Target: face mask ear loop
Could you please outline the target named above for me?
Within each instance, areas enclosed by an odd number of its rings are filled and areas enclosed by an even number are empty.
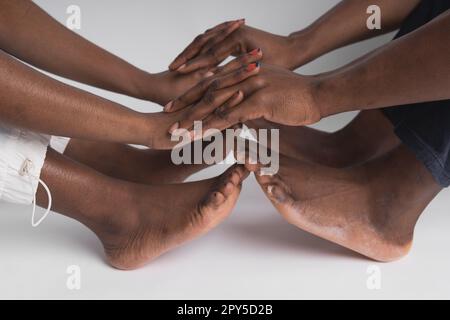
[[[32,160],[26,159],[21,167],[18,171],[21,176],[27,176],[31,186],[32,184],[31,179],[36,179],[38,182],[38,184],[41,184],[45,190],[47,194],[48,200],[48,205],[45,213],[39,220],[35,222],[36,204],[36,193],[34,193],[33,200],[32,205],[33,203],[33,208],[32,212],[31,221],[32,227],[36,227],[40,225],[43,221],[49,214],[51,210],[52,204],[52,196],[49,188],[43,180],[38,177],[33,176],[30,172],[31,168],[33,165]]]
[[[44,214],[39,220],[35,222],[36,202],[36,194],[34,194],[33,203],[33,209],[31,219],[31,223],[33,227],[38,227],[46,217],[47,217],[51,210],[52,204],[52,196],[49,188],[44,181],[43,181],[39,178],[37,178],[39,183],[42,185],[45,190],[47,194],[48,200],[48,206],[45,213]]]

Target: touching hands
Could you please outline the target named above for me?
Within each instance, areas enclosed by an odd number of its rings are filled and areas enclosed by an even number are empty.
[[[173,99],[181,95],[202,80],[213,75],[213,74],[207,67],[188,74],[183,74],[172,71],[166,71],[152,74],[145,72],[141,72],[139,75],[132,79],[136,93],[132,95],[138,98],[156,103],[163,106]]]
[[[212,67],[220,63],[230,56],[238,56],[260,47],[264,52],[264,63],[275,65],[286,68],[292,69],[298,66],[298,62],[296,61],[299,57],[297,46],[298,42],[296,37],[275,35],[261,30],[244,25],[244,20],[225,22],[215,27],[196,37],[192,43],[170,64],[169,69],[185,74],[203,68]]]
[[[170,149],[179,143],[179,139],[171,140],[171,132],[178,128],[173,125],[177,123],[184,123],[189,118],[194,107],[188,107],[190,101],[194,102],[200,99],[205,91],[213,89],[217,85],[222,83],[222,86],[231,86],[257,74],[258,69],[257,62],[262,56],[261,50],[256,49],[231,61],[227,64],[221,67],[216,68],[217,74],[203,79],[179,98],[168,103],[165,107],[166,112],[162,112],[143,114],[144,118],[144,127],[147,128],[147,141],[143,144],[154,149]],[[227,99],[229,104],[239,103],[242,99],[242,96],[236,95],[232,92],[229,96],[220,98],[220,96],[218,101],[225,103]],[[203,111],[209,105],[206,97],[198,103],[195,107]],[[172,130],[167,131],[170,126]]]
[[[316,86],[315,78],[310,76],[303,76],[279,67],[254,63],[245,68],[236,69],[232,71],[222,70],[210,79],[208,87],[201,83],[194,87],[171,104],[171,108],[165,111],[171,112],[185,108],[189,110],[182,119],[169,128],[169,132],[179,128],[191,129],[194,121],[202,120],[203,131],[214,128],[220,130],[228,128],[240,123],[261,118],[276,123],[295,126],[308,125],[318,122],[321,118],[320,109],[316,102],[314,93]]]
[[[158,94],[154,101],[162,105],[166,103],[163,113],[155,113],[151,115],[153,127],[151,147],[159,149],[169,149],[177,143],[170,140],[170,134],[177,129],[191,130],[195,121],[202,121],[203,131],[213,128],[221,130],[255,119],[262,119],[286,125],[306,125],[314,123],[321,119],[320,109],[316,105],[313,92],[316,85],[313,77],[301,76],[288,70],[296,67],[302,59],[308,59],[295,54],[301,34],[285,37],[272,34],[244,25],[245,20],[236,20],[220,24],[200,35],[171,63],[169,71],[154,75],[157,80],[154,85]],[[224,66],[216,67],[231,55],[239,56]],[[264,61],[264,65],[259,64],[260,59]]]

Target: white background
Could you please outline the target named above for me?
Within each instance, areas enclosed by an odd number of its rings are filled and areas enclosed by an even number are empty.
[[[90,231],[77,222],[53,213],[38,229],[30,227],[31,208],[0,204],[0,298],[39,298],[100,299],[104,298],[189,299],[275,299],[330,298],[450,298],[450,282],[448,278],[450,232],[449,191],[442,192],[423,214],[416,229],[415,243],[409,256],[395,263],[380,264],[367,260],[333,244],[310,235],[288,224],[278,216],[251,176],[245,183],[241,197],[230,219],[207,235],[167,254],[140,270],[128,272],[114,270],[104,262],[101,245]],[[222,21],[245,17],[248,24],[274,33],[287,34],[306,26],[337,2],[336,0],[246,1],[229,0],[225,1],[137,1],[39,0],[38,4],[62,23],[67,19],[66,8],[72,4],[80,5],[82,12],[82,29],[78,32],[83,36],[140,67],[153,72],[165,70],[169,62],[195,35]],[[322,72],[342,65],[390,40],[393,35],[388,35],[331,53],[301,69],[303,73]],[[158,107],[149,103],[68,82],[142,111],[157,111]],[[66,268],[72,264],[81,267],[81,289],[77,291],[68,290]],[[367,267],[377,265],[381,270],[382,290],[367,290]],[[336,130],[352,118],[353,114],[345,114],[322,121],[317,127],[327,130]],[[218,171],[214,169],[203,173],[194,178],[209,176]]]

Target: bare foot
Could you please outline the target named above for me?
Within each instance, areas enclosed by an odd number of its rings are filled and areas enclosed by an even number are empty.
[[[49,148],[41,174],[41,178],[50,188],[53,200],[52,210],[77,220],[96,234],[103,244],[109,263],[119,269],[132,269],[137,268],[154,259],[165,252],[174,248],[207,232],[216,226],[230,214],[240,193],[242,181],[248,176],[248,172],[242,164],[233,166],[220,176],[215,178],[191,183],[167,185],[150,185],[138,184],[112,178],[68,158]],[[37,195],[37,204],[43,207],[47,207],[47,193],[40,185]]]
[[[337,169],[304,162],[283,156],[280,159],[280,170],[276,176],[260,176],[256,174],[257,179],[263,190],[274,205],[287,221],[296,226],[318,236],[341,245],[378,261],[390,261],[395,260],[407,254],[412,244],[414,228],[419,216],[430,202],[441,190],[427,170],[406,147],[400,146],[386,156],[359,166],[343,169]]]
[[[336,168],[341,168],[363,163],[382,155],[393,149],[399,145],[400,141],[394,133],[394,128],[387,118],[378,110],[362,111],[355,119],[342,129],[333,133],[329,133],[307,127],[294,127],[279,125],[263,120],[258,120],[246,123],[249,127],[257,129],[261,128],[274,129],[280,129],[280,153],[292,158]]]
[[[107,258],[111,265],[120,269],[136,269],[168,251],[211,230],[223,221],[231,212],[238,198],[241,188],[241,183],[248,176],[248,171],[242,166],[234,166],[219,177],[212,179],[197,182],[174,185],[150,186],[135,185],[132,192],[136,205],[134,210],[129,210],[124,220],[122,212],[114,212],[108,219],[108,223],[100,225],[94,230],[104,245]]]

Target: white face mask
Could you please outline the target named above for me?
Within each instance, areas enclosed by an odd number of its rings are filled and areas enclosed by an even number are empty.
[[[33,227],[39,226],[48,215],[50,213],[52,204],[52,196],[49,188],[44,181],[39,178],[40,177],[33,176],[30,172],[32,168],[33,164],[32,160],[26,159],[21,167],[18,171],[19,175],[29,177],[31,185],[31,179],[37,179],[38,183],[42,185],[46,192],[48,197],[48,206],[45,212],[39,220],[35,222],[36,204],[36,193],[34,194],[33,203],[33,207],[31,219],[31,223]]]

